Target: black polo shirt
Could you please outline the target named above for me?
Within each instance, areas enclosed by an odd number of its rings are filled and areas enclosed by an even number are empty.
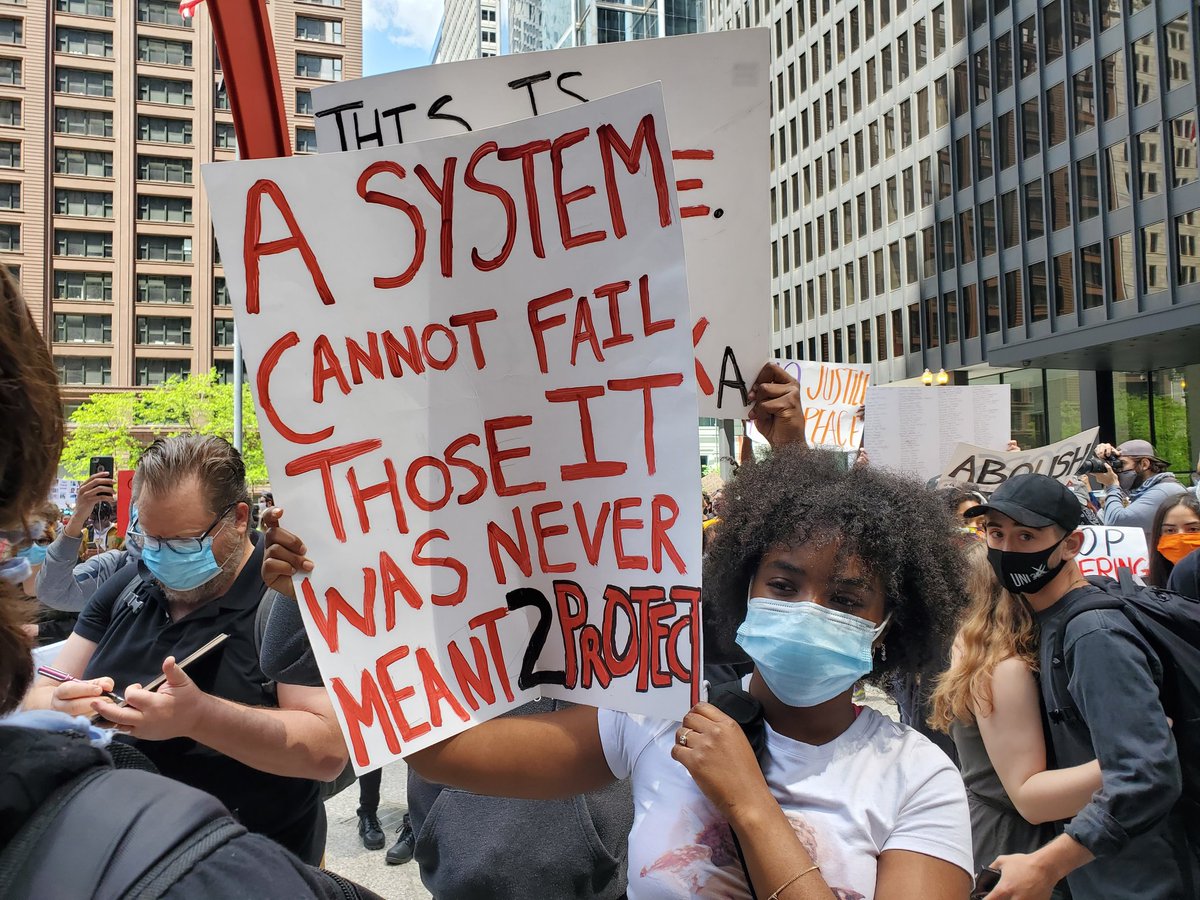
[[[180,661],[221,632],[230,635],[224,643],[186,670],[191,678],[207,693],[249,706],[277,707],[272,684],[260,668],[255,625],[258,606],[266,590],[261,574],[264,545],[260,535],[252,531],[253,553],[226,594],[173,623],[169,616],[167,599],[147,571],[128,568],[101,586],[80,615],[74,632],[98,645],[82,677],[111,676],[119,693],[132,683],[144,684],[161,674],[162,661],[173,654]],[[212,794],[222,801],[248,829],[270,836],[304,859],[311,859],[314,834],[318,829],[320,806],[317,782],[263,773],[187,737],[163,741],[130,741],[156,764],[162,774]],[[135,593],[118,602],[134,575],[142,580]]]

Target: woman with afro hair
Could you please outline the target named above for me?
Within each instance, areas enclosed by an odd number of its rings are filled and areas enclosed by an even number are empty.
[[[755,665],[745,684],[763,711],[765,744],[760,761],[739,724],[710,703],[700,703],[675,723],[580,705],[541,716],[495,718],[407,758],[426,779],[487,795],[537,799],[566,798],[631,777],[635,812],[629,840],[628,895],[632,899],[702,897],[771,900],[966,900],[971,888],[971,839],[967,800],[960,776],[946,756],[916,732],[852,701],[853,686],[864,675],[876,680],[921,668],[940,653],[964,595],[961,560],[951,538],[956,524],[934,495],[916,483],[863,467],[847,470],[835,457],[805,449],[799,385],[777,365],[767,365],[751,392],[755,422],[776,449],[771,458],[742,468],[727,488],[725,518],[706,560],[704,585],[709,657],[732,658],[739,648]],[[278,528],[264,564],[264,578],[309,570],[302,542]]]

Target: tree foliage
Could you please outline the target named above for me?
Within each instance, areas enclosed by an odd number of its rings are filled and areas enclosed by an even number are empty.
[[[63,453],[62,464],[72,478],[86,478],[92,456],[112,455],[117,469],[133,468],[144,446],[155,439],[190,433],[219,436],[233,442],[233,384],[220,384],[216,370],[183,378],[173,377],[160,386],[141,390],[94,394],[70,416],[71,434]],[[249,384],[243,384],[243,454],[251,484],[266,484],[268,480]]]

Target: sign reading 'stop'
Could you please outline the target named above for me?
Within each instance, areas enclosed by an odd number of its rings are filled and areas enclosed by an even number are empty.
[[[459,135],[565,109],[649,83],[662,82],[685,243],[701,416],[744,417],[747,391],[762,363],[771,355],[766,300],[770,295],[768,160],[766,136],[769,132],[769,32],[765,29],[748,30],[602,45],[466,61],[406,70],[326,86],[312,92],[319,150],[323,153],[372,148]],[[542,143],[519,148],[528,173],[558,171],[553,148]],[[515,198],[521,215],[551,223],[559,213],[543,199],[527,195]],[[456,223],[444,222],[440,241],[455,240]]]

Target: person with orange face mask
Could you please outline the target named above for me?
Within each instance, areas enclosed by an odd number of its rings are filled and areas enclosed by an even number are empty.
[[[1150,569],[1147,582],[1157,587],[1162,587],[1200,601],[1200,555],[1194,551],[1200,550],[1200,502],[1194,494],[1188,492],[1171,498],[1160,507],[1155,517],[1150,548]]]

